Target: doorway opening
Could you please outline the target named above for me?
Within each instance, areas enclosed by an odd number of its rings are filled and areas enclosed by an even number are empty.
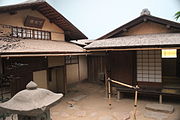
[[[166,50],[162,50],[162,74],[163,84],[163,88],[172,89],[180,89],[180,55],[179,50],[175,49],[164,49]]]

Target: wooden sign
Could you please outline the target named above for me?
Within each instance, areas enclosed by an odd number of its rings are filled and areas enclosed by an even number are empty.
[[[31,16],[27,16],[24,23],[24,26],[30,27],[41,28],[42,28],[45,21],[45,19],[40,18]]]

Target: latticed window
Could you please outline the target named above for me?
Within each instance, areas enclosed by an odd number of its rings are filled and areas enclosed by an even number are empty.
[[[50,40],[51,38],[51,33],[47,31],[38,30],[25,28],[19,27],[13,27],[12,30],[12,36],[14,37],[23,38],[27,39],[25,38],[32,39],[37,39],[46,40]]]
[[[161,50],[148,50],[144,51],[137,51],[137,81],[140,82],[162,82],[162,78],[161,61]]]

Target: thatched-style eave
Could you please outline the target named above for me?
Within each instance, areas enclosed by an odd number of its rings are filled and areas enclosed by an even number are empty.
[[[167,48],[176,47],[180,47],[180,33],[168,33],[164,34],[154,34],[142,35],[138,35],[122,37],[111,38],[107,39],[97,40],[94,41],[90,44],[85,47],[83,47],[87,50],[91,50],[102,51],[119,49],[128,49],[145,48]]]

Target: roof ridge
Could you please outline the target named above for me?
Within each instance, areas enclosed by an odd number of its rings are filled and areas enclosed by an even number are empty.
[[[159,24],[167,24],[165,23],[171,24],[169,25],[175,27],[180,28],[180,23],[166,19],[158,17],[152,15],[148,15],[144,14],[142,15],[141,15],[130,21],[124,24],[119,27],[118,27],[104,35],[98,38],[97,39],[97,40],[107,38],[112,36],[116,34],[122,30],[126,30],[130,28],[128,27],[133,27],[131,26],[136,25],[143,22],[144,20],[144,22],[148,21],[148,20],[153,22],[153,21],[158,23]]]

